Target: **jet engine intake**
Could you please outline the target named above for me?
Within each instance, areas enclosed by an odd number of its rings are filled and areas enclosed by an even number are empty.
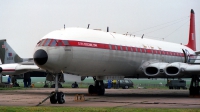
[[[153,76],[157,75],[159,71],[158,68],[154,67],[147,67],[145,70],[145,74],[149,76]]]
[[[147,76],[156,77],[160,77],[164,76],[164,69],[168,64],[169,63],[159,62],[157,63],[153,63],[147,66],[144,70],[145,75]]]
[[[186,74],[191,73],[195,74],[199,74],[200,72],[199,67],[200,69],[200,65],[193,65],[185,63],[177,62],[176,63],[172,63],[168,65],[165,69],[165,73],[169,76],[184,76]]]
[[[173,67],[167,67],[166,70],[167,74],[178,74],[179,72],[179,68],[175,67],[171,66]]]
[[[185,65],[185,63],[175,62],[176,63],[172,63],[167,66],[166,66],[165,70],[165,74],[169,76],[176,76],[182,74],[180,73],[181,67],[181,66]]]

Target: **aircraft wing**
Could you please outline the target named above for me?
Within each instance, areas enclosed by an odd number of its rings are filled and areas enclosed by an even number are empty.
[[[45,71],[41,69],[36,65],[25,65],[18,63],[15,63],[11,64],[4,64],[0,65],[0,73],[6,75],[21,75],[19,74],[25,73],[31,71],[44,71],[45,73]]]
[[[188,79],[190,77],[192,77],[192,75],[199,75],[200,73],[200,64],[191,64],[179,62],[170,63],[158,62],[153,62],[151,63],[147,62],[150,64],[146,64],[148,65],[142,67],[141,69],[146,76],[157,77],[167,76],[174,77],[179,76],[181,77],[187,75]],[[191,76],[188,75],[191,74]]]

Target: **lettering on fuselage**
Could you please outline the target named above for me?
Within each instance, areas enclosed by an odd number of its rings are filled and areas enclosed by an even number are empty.
[[[71,49],[65,49],[65,51],[71,51]]]
[[[7,60],[13,60],[13,57],[7,57]]]
[[[78,45],[85,46],[93,47],[97,47],[97,44],[89,43],[82,42],[78,42]]]

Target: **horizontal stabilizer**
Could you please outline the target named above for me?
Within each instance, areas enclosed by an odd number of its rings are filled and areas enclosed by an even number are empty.
[[[33,65],[19,65],[14,69],[17,70],[21,70],[34,71],[44,71],[38,67],[39,66]]]
[[[195,53],[196,55],[200,55],[200,51],[196,51]]]

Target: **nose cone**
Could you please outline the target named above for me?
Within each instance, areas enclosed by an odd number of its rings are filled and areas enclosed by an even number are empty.
[[[33,59],[34,57],[34,62],[38,65],[43,65],[47,62],[48,58],[48,56],[45,50],[41,49],[37,50],[34,54],[34,56]]]
[[[3,70],[0,66],[0,74]]]

